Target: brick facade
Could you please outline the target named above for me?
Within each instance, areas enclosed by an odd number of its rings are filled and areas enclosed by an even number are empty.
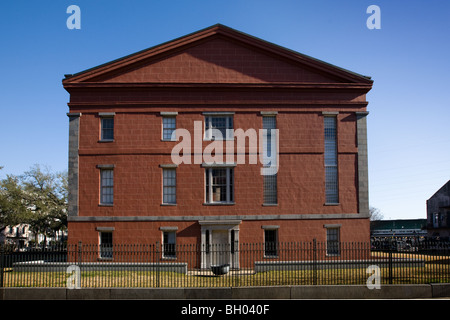
[[[113,232],[113,243],[152,243],[163,241],[163,230],[173,230],[176,234],[176,244],[204,244],[210,233],[219,230],[236,232],[234,236],[239,243],[264,242],[264,228],[275,228],[279,242],[325,240],[327,226],[338,227],[340,241],[369,241],[367,172],[366,93],[371,89],[372,81],[367,77],[356,74],[266,42],[221,25],[217,25],[83,72],[66,76],[62,84],[70,94],[69,167],[69,242],[98,243],[100,231]],[[162,119],[166,111],[176,118],[176,127],[194,131],[194,121],[205,123],[205,113],[230,113],[234,129],[263,129],[263,115],[275,116],[279,136],[279,167],[277,177],[276,205],[263,205],[263,177],[260,173],[261,163],[249,164],[249,149],[247,143],[245,164],[233,164],[233,202],[225,204],[208,204],[205,200],[205,165],[193,162],[176,166],[176,204],[163,205],[163,167],[173,165],[170,152],[180,141],[162,141]],[[325,199],[324,116],[336,117],[337,143],[338,203],[327,204]],[[100,205],[100,172],[106,166],[113,169],[113,204]],[[114,119],[114,140],[101,142],[101,118],[106,114]],[[202,151],[212,142],[202,139]]]

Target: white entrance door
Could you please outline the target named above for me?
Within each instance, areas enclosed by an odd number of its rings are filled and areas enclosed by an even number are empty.
[[[228,238],[229,234],[228,230],[212,230],[211,249],[210,255],[211,253],[211,265],[215,265],[230,264],[230,247]]]
[[[239,229],[238,227],[242,220],[205,220],[198,223],[201,225],[201,242],[202,246],[201,259],[201,269],[209,268],[213,265],[229,264],[230,268],[237,269],[239,268],[239,255],[238,251],[239,235]]]

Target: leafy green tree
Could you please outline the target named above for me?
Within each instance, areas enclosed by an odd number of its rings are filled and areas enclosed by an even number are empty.
[[[31,230],[36,234],[43,234],[45,238],[48,236],[54,236],[56,231],[67,229],[67,198],[68,194],[67,173],[53,173],[47,168],[43,170],[39,165],[35,165],[21,177],[23,188],[28,202],[32,204],[30,208],[32,214],[29,222]]]
[[[54,236],[57,230],[65,230],[67,227],[67,204],[68,186],[67,173],[53,173],[47,168],[43,169],[38,165],[34,165],[30,170],[19,176],[7,175],[6,179],[0,180],[0,230],[7,226],[13,226],[22,223],[29,224],[32,231],[36,234],[43,234],[45,238],[48,236]]]
[[[0,231],[7,226],[13,226],[22,223],[28,223],[31,218],[31,212],[29,208],[30,203],[26,199],[22,186],[18,177],[11,175],[7,175],[7,177],[0,181]]]

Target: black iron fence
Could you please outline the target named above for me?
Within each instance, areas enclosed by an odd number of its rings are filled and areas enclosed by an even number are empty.
[[[76,288],[99,287],[228,287],[251,286],[363,284],[368,285],[397,284],[450,283],[450,244],[440,242],[424,242],[408,247],[390,245],[374,247],[372,243],[325,243],[313,241],[302,243],[250,244],[214,245],[205,246],[195,245],[184,245],[162,246],[158,243],[149,244],[101,246],[81,243],[72,245],[23,250],[20,251],[4,245],[0,246],[0,287],[61,287]]]

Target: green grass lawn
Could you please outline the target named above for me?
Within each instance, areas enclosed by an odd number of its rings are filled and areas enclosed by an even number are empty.
[[[366,268],[343,268],[341,269],[285,271],[271,271],[256,273],[249,271],[231,271],[228,275],[214,276],[209,272],[191,271],[187,274],[168,272],[140,271],[81,271],[81,287],[91,288],[106,287],[225,287],[258,286],[297,285],[349,285],[360,284],[365,285],[370,274],[366,273]],[[443,262],[430,259],[423,267],[409,267],[393,268],[391,272],[393,279],[392,284],[417,284],[435,282],[450,283],[450,270],[448,261]],[[7,269],[4,275],[4,287],[66,287],[71,274],[63,272],[15,272]],[[381,268],[381,284],[389,284],[389,270]]]

